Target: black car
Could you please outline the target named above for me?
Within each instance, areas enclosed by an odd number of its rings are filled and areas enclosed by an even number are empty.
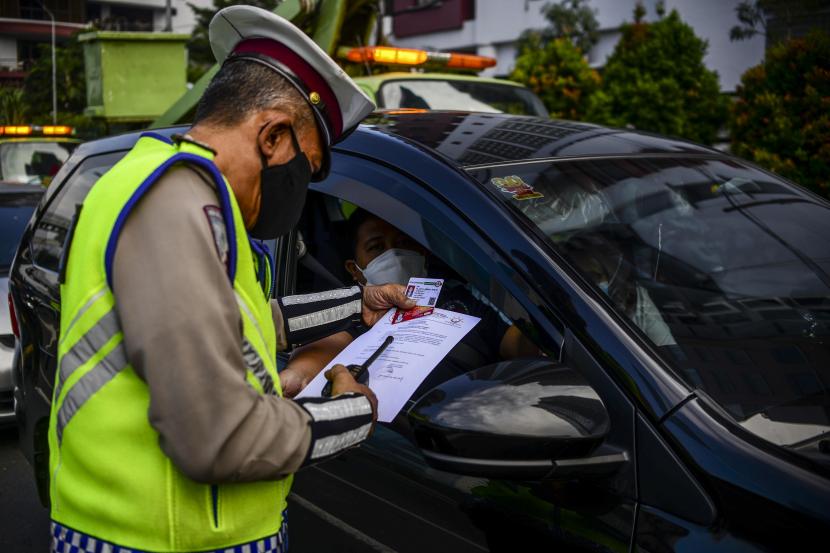
[[[357,206],[386,220],[428,249],[440,267],[537,346],[540,355],[477,366],[410,401],[405,429],[380,427],[364,446],[322,466],[299,473],[291,500],[301,513],[312,514],[348,532],[354,543],[342,550],[447,551],[739,551],[792,550],[806,542],[823,549],[830,527],[830,210],[828,202],[740,159],[688,142],[592,125],[497,114],[435,112],[377,114],[334,150],[331,176],[312,186],[299,229],[276,243],[279,294],[302,293],[348,283],[342,267],[348,208]],[[58,265],[71,216],[93,183],[135,143],[138,133],[83,144],[63,167],[26,232],[12,269],[10,291],[20,327],[16,398],[24,446],[33,464],[43,499],[48,500],[46,433],[59,329]],[[182,128],[157,131],[168,136]],[[302,548],[303,535],[291,537]]]

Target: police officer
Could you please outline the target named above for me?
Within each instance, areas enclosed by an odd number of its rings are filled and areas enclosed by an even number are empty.
[[[222,67],[204,93],[189,134],[173,138],[145,132],[131,151],[93,186],[78,212],[65,263],[65,282],[61,288],[61,327],[56,382],[49,429],[51,512],[54,551],[283,551],[286,547],[285,508],[293,473],[305,465],[326,459],[366,439],[375,420],[376,400],[370,389],[355,382],[344,366],[337,366],[327,376],[333,383],[333,398],[283,399],[275,357],[278,347],[312,341],[361,321],[372,324],[390,306],[409,307],[400,286],[354,288],[270,300],[275,278],[270,254],[250,238],[272,238],[289,232],[300,215],[309,181],[326,176],[331,145],[344,137],[374,107],[352,82],[305,34],[269,11],[237,5],[220,11],[210,25],[211,45]]]

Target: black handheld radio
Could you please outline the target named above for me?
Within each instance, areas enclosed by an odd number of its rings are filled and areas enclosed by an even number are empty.
[[[369,375],[368,370],[369,366],[373,363],[394,340],[394,336],[389,335],[374,353],[362,364],[351,364],[346,367],[358,383],[365,384],[368,382]],[[327,382],[322,391],[322,397],[331,397],[332,387],[332,381]]]

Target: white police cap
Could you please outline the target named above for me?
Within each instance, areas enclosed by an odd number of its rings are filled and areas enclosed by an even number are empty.
[[[375,104],[326,53],[303,32],[287,20],[267,10],[251,6],[238,5],[222,9],[213,18],[209,27],[209,38],[214,55],[220,64],[238,60],[248,60],[265,65],[288,79],[300,93],[311,108],[326,147],[325,162],[321,172],[328,171],[328,148],[344,138],[375,108]]]

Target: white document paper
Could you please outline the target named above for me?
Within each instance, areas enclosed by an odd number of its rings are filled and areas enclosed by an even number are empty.
[[[480,320],[476,317],[436,308],[430,315],[392,325],[391,321],[396,310],[393,308],[367,332],[357,338],[335,357],[306,387],[297,397],[319,396],[326,383],[324,373],[336,364],[362,364],[383,342],[391,334],[395,339],[380,356],[370,365],[368,385],[378,397],[378,421],[391,422],[425,378],[449,352]]]

